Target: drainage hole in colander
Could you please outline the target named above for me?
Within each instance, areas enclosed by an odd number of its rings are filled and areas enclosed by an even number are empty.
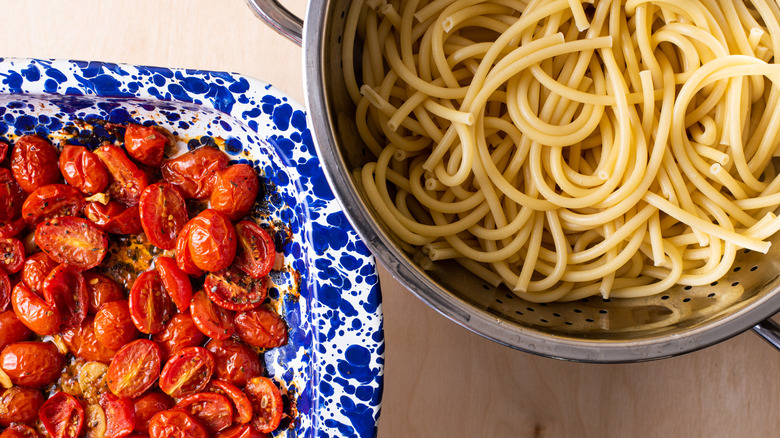
[[[717,294],[713,293],[711,293],[707,295],[708,298],[712,298]]]
[[[611,299],[607,298],[601,300],[605,303],[610,303],[611,301]]]
[[[539,320],[543,323],[548,323],[548,320],[542,318],[542,319]]]
[[[719,281],[715,281],[711,283],[711,286],[717,286],[718,282]]]
[[[604,309],[600,309],[599,312],[601,314],[607,314],[608,312],[608,311]]]
[[[508,299],[513,300],[514,298],[515,297],[509,294],[507,294],[504,296]]]
[[[751,272],[757,270],[758,268],[758,266],[753,266],[750,270]]]
[[[741,267],[740,266],[736,266],[733,270],[733,272],[737,272],[740,271]]]
[[[341,12],[341,18],[343,19],[345,16],[345,12],[343,9]]]
[[[582,313],[582,310],[578,309],[575,308],[574,311],[576,313]]]
[[[731,286],[734,287],[738,286],[739,285],[739,281],[736,281],[732,283]]]
[[[692,286],[688,285],[684,287],[684,291],[685,290],[687,291],[692,289]]]
[[[668,295],[664,295],[660,298],[663,300],[668,300],[670,297]]]
[[[683,301],[684,302],[686,303],[691,301],[691,298],[684,298]]]
[[[496,299],[495,301],[500,304],[503,304],[503,301],[499,300],[501,299]]]
[[[531,307],[527,307],[527,310],[531,312],[534,312],[535,310],[535,309]]]
[[[521,316],[525,315],[520,311],[515,311],[515,313]]]
[[[563,323],[566,325],[570,325],[568,326],[574,325],[570,322],[567,321]]]
[[[749,249],[744,249],[743,252],[745,254],[747,254],[751,252],[751,250]]]
[[[562,316],[558,313],[553,313],[553,316],[557,317],[561,317]]]
[[[586,321],[587,322],[591,323],[595,321],[594,320],[590,318],[587,318]]]

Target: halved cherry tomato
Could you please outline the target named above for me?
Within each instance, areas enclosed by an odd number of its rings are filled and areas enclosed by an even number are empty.
[[[15,143],[11,159],[11,167],[14,177],[24,191],[30,193],[45,185],[56,183],[60,178],[61,173],[58,167],[58,158],[57,151],[48,140],[36,135],[26,135],[19,138]]]
[[[159,274],[156,270],[151,270],[143,273],[136,278],[129,295],[129,308],[132,320],[136,327],[143,333],[150,334],[154,334],[163,330],[167,322],[173,314],[173,302],[165,291],[164,287]]]
[[[192,229],[192,225],[189,221],[179,233],[176,244],[176,258],[177,266],[184,272],[192,276],[201,276],[204,272],[195,265],[191,255],[188,243],[191,229]]]
[[[53,438],[76,438],[80,435],[84,425],[84,409],[80,402],[72,396],[64,392],[60,391],[55,394],[44,403],[40,411],[40,419],[48,434]]]
[[[4,348],[0,354],[0,366],[15,385],[37,388],[53,383],[60,377],[65,362],[64,358],[53,343],[45,342],[30,341],[10,344]]]
[[[150,438],[208,438],[210,435],[208,429],[192,416],[184,411],[178,410],[168,410],[160,412],[153,416],[149,423],[149,432]]]
[[[151,387],[160,376],[161,360],[160,348],[155,342],[145,339],[137,339],[119,350],[109,366],[106,377],[108,388],[119,397],[137,397]]]
[[[40,390],[18,386],[13,386],[0,395],[0,425],[7,427],[12,423],[17,422],[32,424],[38,417],[38,411],[44,402],[44,397]]]
[[[209,351],[201,347],[194,346],[181,349],[170,357],[163,369],[160,377],[159,386],[162,391],[175,398],[186,396],[199,392],[205,388],[211,378],[214,368],[214,358]]]
[[[0,313],[0,351],[6,346],[11,344],[28,340],[32,337],[33,332],[26,327],[19,319],[13,310],[8,310]]]
[[[84,277],[86,281],[89,298],[89,306],[88,313],[95,314],[104,303],[125,299],[125,295],[118,283],[105,275],[94,271],[84,271]]]
[[[11,274],[19,272],[21,270],[25,260],[25,250],[24,245],[21,240],[14,238],[0,238],[0,268]]]
[[[110,144],[104,144],[96,149],[95,153],[106,167],[112,179],[108,187],[108,191],[112,198],[128,206],[132,206],[137,205],[141,194],[148,184],[148,175],[143,171],[134,163],[129,158],[121,148]]]
[[[186,396],[177,403],[174,409],[182,410],[190,414],[210,430],[210,432],[215,433],[225,429],[232,424],[233,410],[228,398],[220,394],[209,392],[201,392]]]
[[[283,403],[280,391],[274,382],[265,377],[255,377],[250,380],[244,390],[254,409],[255,414],[250,424],[262,432],[269,433],[275,430],[280,423],[283,411]]]
[[[216,304],[227,309],[236,311],[252,309],[261,305],[267,294],[266,278],[254,279],[250,277],[233,265],[221,271],[207,274],[204,284],[204,289],[207,293],[210,299]]]
[[[113,200],[105,204],[93,201],[86,204],[84,211],[84,215],[91,221],[101,229],[106,232],[114,234],[140,234],[143,230],[141,224],[139,213],[138,206],[125,207],[123,204]]]
[[[14,423],[4,431],[0,434],[0,438],[38,438],[39,436],[36,430],[29,426],[25,424],[19,423]]]
[[[109,181],[109,177],[107,169],[96,155],[83,146],[71,145],[66,145],[60,154],[59,159],[59,167],[66,182],[83,193],[88,195],[92,195],[102,192],[107,186]]]
[[[107,392],[100,396],[99,404],[103,408],[106,418],[106,427],[105,438],[120,438],[125,437],[131,433],[135,426],[135,408],[132,399],[128,398],[121,398],[111,393]]]
[[[107,252],[108,240],[104,232],[99,229],[89,221],[85,219],[71,216],[64,216],[40,223],[36,228],[35,240],[39,247],[58,263],[66,263],[81,269],[90,269],[101,263]]]
[[[127,124],[124,139],[125,144],[128,154],[140,163],[150,166],[159,167],[162,162],[166,145],[170,142],[167,135],[161,132],[159,128],[151,126],[148,127],[136,124]]]
[[[11,300],[11,294],[12,288],[11,281],[9,276],[3,268],[0,268],[0,311],[5,311],[10,304]]]
[[[179,311],[184,313],[188,312],[193,293],[191,282],[187,274],[179,268],[175,260],[169,257],[159,256],[155,260],[155,267],[159,274],[164,287],[166,291],[173,301]]]
[[[89,361],[96,361],[106,363],[110,363],[112,359],[118,351],[108,348],[98,341],[94,329],[94,320],[90,316],[77,326],[62,331],[62,339],[70,352],[77,357]]]
[[[264,433],[260,432],[253,427],[249,425],[245,424],[240,424],[231,427],[217,434],[217,438],[267,438],[271,435]]]
[[[43,296],[46,302],[58,310],[62,318],[62,328],[65,329],[79,325],[83,321],[87,314],[89,297],[84,277],[78,269],[66,264],[61,264],[54,268],[45,279],[43,287]]]
[[[213,272],[225,269],[232,263],[236,252],[236,236],[234,227],[226,216],[213,209],[206,209],[190,221],[191,226],[188,243],[189,251],[193,261],[197,267],[205,271]]]
[[[254,169],[250,166],[246,164],[236,164],[230,166],[218,173],[210,198],[211,208],[215,209],[226,215],[229,219],[235,221],[240,219],[247,215],[254,204],[257,197],[259,186],[259,179]]]
[[[203,199],[209,197],[217,177],[217,173],[227,167],[229,160],[226,154],[215,148],[204,146],[164,162],[161,167],[162,176],[165,181],[179,187],[186,198],[195,199]]]
[[[0,220],[7,221],[14,219],[20,213],[25,197],[24,191],[16,181],[10,170],[4,168],[0,168]]]
[[[184,199],[179,192],[173,185],[165,183],[157,183],[149,186],[143,191],[140,197],[139,210],[141,223],[147,237],[152,244],[160,248],[171,250],[175,248],[177,236],[188,220],[188,214]]]
[[[236,332],[243,341],[250,345],[262,348],[275,348],[287,344],[287,324],[275,313],[262,307],[241,312],[236,315],[235,322]]]
[[[49,184],[39,188],[30,194],[24,202],[21,210],[22,216],[29,225],[34,226],[43,221],[62,216],[77,216],[81,214],[85,206],[85,202],[80,192],[71,186],[63,184]]]
[[[246,385],[249,379],[256,377],[261,376],[263,372],[263,365],[258,354],[245,344],[231,338],[223,340],[213,339],[204,347],[214,355],[216,367],[215,372],[217,377],[238,386],[242,387]]]
[[[138,338],[140,334],[133,322],[130,313],[127,300],[120,300],[103,304],[95,316],[94,321],[94,325],[95,335],[98,341],[109,349],[117,350],[126,344]]]
[[[237,253],[235,260],[235,265],[255,279],[261,278],[267,275],[274,266],[276,254],[274,243],[270,235],[262,228],[252,221],[241,221],[235,225],[236,234],[238,239]]]
[[[22,269],[22,280],[31,290],[36,292],[42,290],[46,278],[53,269],[60,264],[52,260],[45,252],[38,252],[27,257]]]
[[[148,433],[149,426],[149,422],[156,413],[166,410],[172,409],[176,402],[169,396],[160,392],[148,392],[134,400],[135,422],[134,431],[145,434]]]
[[[202,333],[212,338],[223,340],[228,338],[234,333],[235,329],[232,312],[226,309],[216,306],[207,296],[202,289],[194,294],[190,307],[190,313],[195,324]]]
[[[235,385],[225,380],[217,379],[213,379],[207,388],[208,391],[223,394],[229,398],[234,407],[234,421],[241,424],[249,423],[253,415],[253,411],[251,403],[245,393]]]
[[[14,288],[12,292],[11,301],[13,310],[21,322],[32,331],[40,335],[50,335],[58,332],[61,326],[62,318],[58,310],[48,303],[22,283],[18,283]]]
[[[17,236],[26,227],[26,223],[22,217],[19,218],[7,220],[0,221],[0,237],[6,238],[13,237]],[[0,208],[2,208],[1,205],[4,200],[0,200]],[[2,186],[0,186],[0,191],[2,190]]]
[[[163,331],[153,335],[153,339],[160,345],[162,351],[162,355],[165,360],[173,354],[186,347],[202,345],[206,337],[197,327],[189,314],[179,313],[172,317]]]

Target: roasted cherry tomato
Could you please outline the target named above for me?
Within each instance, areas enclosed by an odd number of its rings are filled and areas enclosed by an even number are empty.
[[[121,148],[110,144],[104,144],[95,150],[95,153],[106,167],[113,180],[108,185],[108,191],[112,198],[128,206],[133,206],[137,205],[141,194],[148,184],[148,175],[143,171],[134,163],[129,158]]]
[[[116,201],[109,201],[106,205],[93,201],[86,204],[84,211],[84,215],[91,221],[101,229],[106,232],[114,234],[140,234],[143,230],[141,224],[139,213],[138,206],[125,207],[124,205]]]
[[[250,166],[246,164],[236,164],[230,166],[218,173],[210,198],[211,208],[221,212],[233,221],[239,220],[248,214],[254,204],[257,197],[259,186],[259,179],[254,169]]]
[[[232,424],[233,410],[229,399],[223,395],[211,392],[201,392],[184,397],[176,404],[175,409],[186,411],[208,428],[210,432],[216,433],[227,428]]]
[[[49,342],[38,342],[31,341],[10,344],[4,348],[0,354],[0,367],[10,378],[13,384],[35,388],[44,386],[54,382],[60,377],[65,361],[55,345]]]
[[[50,335],[58,332],[61,326],[62,318],[58,310],[32,291],[23,283],[19,283],[13,288],[11,299],[13,310],[21,322],[32,331],[40,335]]]
[[[214,368],[214,358],[209,351],[201,347],[194,346],[182,349],[171,356],[163,369],[160,377],[159,386],[162,391],[175,398],[184,397],[202,391],[206,386],[211,378]]]
[[[121,398],[107,392],[100,396],[99,404],[103,408],[106,418],[106,427],[105,438],[121,438],[125,437],[131,433],[135,426],[135,408],[132,399],[128,398]]]
[[[184,313],[188,312],[193,293],[191,282],[187,274],[179,268],[175,260],[169,257],[159,256],[155,260],[155,267],[159,274],[164,287],[166,291],[173,301],[179,311]]]
[[[71,145],[66,145],[60,154],[59,159],[59,167],[66,182],[83,193],[89,195],[93,195],[104,191],[107,186],[109,181],[109,177],[107,169],[96,155],[83,146]]]
[[[236,311],[252,309],[261,305],[267,294],[266,278],[254,279],[248,276],[242,271],[233,265],[224,270],[207,275],[203,286],[209,297],[213,302],[219,306],[227,309]]]
[[[203,199],[209,197],[217,177],[217,173],[227,167],[229,159],[226,154],[215,148],[204,146],[181,155],[173,159],[167,160],[162,164],[161,171],[164,180],[180,188],[186,198],[195,199]]]
[[[36,430],[29,426],[25,424],[18,423],[14,423],[4,431],[0,434],[0,438],[38,438],[39,435]]]
[[[139,162],[148,166],[159,167],[162,162],[166,145],[170,142],[169,137],[158,128],[150,126],[148,127],[135,124],[127,124],[124,139],[126,149],[129,155]]]
[[[22,217],[14,219],[0,221],[0,238],[7,238],[14,237],[20,234],[22,230],[26,227],[26,223]],[[0,205],[4,202],[0,199]],[[0,190],[2,190],[2,186],[0,186]]]
[[[40,390],[18,386],[13,386],[0,395],[0,425],[7,427],[12,423],[17,422],[32,424],[38,419],[38,411],[44,402],[44,397]]]
[[[0,311],[5,311],[10,304],[11,300],[11,293],[12,289],[11,280],[9,276],[2,267],[0,269]]]
[[[21,240],[14,238],[0,238],[0,268],[11,274],[19,272],[21,270],[25,260],[25,250],[24,245]]]
[[[202,270],[212,272],[220,271],[228,267],[233,261],[236,251],[236,236],[234,227],[226,216],[213,209],[206,209],[190,221],[191,226],[188,243],[190,254],[195,265]]]
[[[28,340],[32,337],[33,332],[26,327],[12,310],[8,310],[0,313],[0,352],[7,345]]]
[[[236,332],[243,341],[250,345],[262,348],[275,348],[287,344],[287,324],[275,313],[262,307],[241,312],[236,315],[235,322]]]
[[[246,385],[249,379],[256,377],[261,376],[263,372],[263,365],[258,354],[245,344],[231,338],[223,340],[213,339],[209,341],[205,348],[213,354],[215,359],[215,375],[219,378],[238,386],[242,387]]]
[[[101,263],[107,252],[108,246],[108,240],[104,232],[99,229],[89,221],[85,219],[71,216],[64,216],[40,223],[36,228],[35,240],[39,247],[58,263],[66,263],[81,269],[90,269]]]
[[[61,175],[58,165],[58,158],[57,151],[48,140],[36,135],[26,135],[19,138],[15,143],[11,159],[11,169],[16,180],[24,191],[30,193],[45,185],[58,182]]]
[[[7,156],[7,155],[9,148],[8,144],[4,142],[0,141],[0,164],[4,161]]]
[[[179,192],[173,185],[165,183],[157,183],[147,187],[141,194],[139,208],[140,218],[143,229],[149,241],[159,248],[171,250],[175,248],[177,236],[188,220],[188,214],[184,199]]]
[[[164,330],[154,335],[153,338],[160,346],[162,351],[162,355],[165,360],[173,354],[184,348],[194,346],[202,345],[207,338],[197,327],[189,314],[179,313],[172,317],[166,325]]]
[[[269,234],[262,228],[252,221],[241,221],[235,225],[236,235],[238,239],[237,253],[235,260],[235,265],[255,279],[261,278],[267,275],[272,269],[275,262],[276,253],[273,240]]]
[[[7,221],[14,219],[20,213],[25,197],[24,192],[13,176],[11,171],[4,168],[0,168],[0,220]]]
[[[234,407],[234,422],[242,424],[248,423],[252,419],[253,413],[252,405],[244,392],[239,388],[233,384],[225,380],[217,379],[213,379],[207,387],[207,391],[223,394],[230,399]]]
[[[58,310],[62,318],[61,322],[63,330],[79,325],[87,315],[89,298],[85,278],[78,269],[66,264],[61,264],[54,268],[45,279],[43,287],[43,296],[46,302]]]
[[[116,355],[117,351],[108,348],[98,341],[94,329],[94,320],[90,316],[77,326],[63,331],[61,335],[63,341],[71,353],[77,357],[89,361],[96,361],[106,363],[111,362],[112,358]]]
[[[86,281],[89,298],[89,306],[88,313],[92,314],[96,314],[97,312],[104,303],[125,299],[125,295],[118,283],[105,275],[94,271],[85,271],[84,276]]]
[[[250,380],[244,390],[254,409],[254,416],[250,423],[253,427],[257,428],[260,432],[269,433],[275,430],[280,423],[283,411],[283,403],[280,391],[274,382],[265,377],[255,377]]]
[[[167,322],[173,314],[173,302],[165,291],[164,287],[159,274],[156,270],[151,270],[143,273],[136,278],[129,295],[129,308],[132,320],[136,327],[143,333],[150,334],[154,334],[163,330]]]
[[[195,324],[202,333],[212,338],[223,340],[228,338],[234,333],[235,329],[232,312],[218,306],[214,305],[203,290],[194,293],[190,308],[190,313]]]
[[[204,272],[195,265],[191,255],[188,243],[192,225],[189,221],[181,231],[178,236],[176,244],[176,258],[177,266],[184,272],[192,276],[201,276]]]
[[[249,425],[245,424],[240,424],[231,427],[217,434],[217,438],[268,438],[271,436],[265,433],[260,432],[253,427]]]
[[[94,325],[95,335],[98,341],[109,349],[117,350],[126,344],[138,338],[140,334],[133,322],[130,313],[128,304],[126,300],[120,300],[103,304],[95,316],[94,321]]]
[[[119,397],[137,397],[151,387],[160,376],[161,358],[160,348],[155,342],[145,339],[138,339],[120,349],[110,364],[106,377],[108,388]]]
[[[194,417],[182,410],[168,410],[157,413],[150,421],[149,426],[149,432],[150,438],[208,438],[210,435],[208,430],[197,420]]]
[[[148,433],[149,426],[149,422],[156,413],[166,410],[172,409],[176,402],[169,396],[160,392],[148,392],[143,395],[134,399],[135,422],[134,431],[145,434]]]
[[[81,214],[85,206],[85,202],[80,192],[71,186],[63,184],[48,184],[37,189],[29,195],[23,204],[22,209],[22,216],[29,225],[34,226],[43,221],[62,216],[77,216]]]
[[[60,264],[52,260],[45,252],[38,252],[27,257],[22,269],[22,280],[31,290],[36,292],[42,290],[46,278],[53,269]]]
[[[48,434],[53,438],[78,438],[84,426],[84,408],[78,400],[69,394],[60,391],[55,394],[44,403],[40,411],[40,419]]]

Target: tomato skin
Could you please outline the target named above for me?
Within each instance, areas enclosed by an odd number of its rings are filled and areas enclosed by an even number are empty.
[[[235,266],[232,265],[224,270],[219,272],[211,273],[207,275],[203,286],[209,297],[217,305],[224,308],[235,311],[247,310],[260,306],[267,296],[267,286],[265,278],[255,280],[247,276]]]
[[[275,313],[262,307],[238,313],[235,320],[236,333],[239,335],[240,339],[250,345],[262,348],[275,348],[287,344],[287,324]]]
[[[7,143],[0,141],[0,163],[2,163],[5,159],[6,158],[9,147]]]
[[[163,183],[158,183],[147,186],[140,196],[139,211],[141,224],[147,237],[152,244],[160,248],[170,250],[175,248],[178,235],[188,220],[187,208],[184,199],[174,185]]]
[[[26,223],[23,218],[20,217],[15,219],[0,221],[0,238],[8,238],[18,236],[26,226]],[[3,200],[0,200],[0,204],[2,204]],[[0,190],[2,190],[1,186]]]
[[[197,277],[203,275],[203,271],[195,265],[190,252],[189,245],[188,245],[190,233],[192,226],[191,222],[188,222],[179,233],[176,244],[176,262],[178,267],[184,272],[191,276]]]
[[[86,219],[70,216],[66,216],[48,220],[37,225],[35,233],[35,240],[39,247],[58,263],[66,263],[81,269],[90,269],[100,264],[107,253],[108,241],[106,234]]]
[[[156,334],[163,330],[167,322],[173,314],[173,302],[165,291],[160,275],[155,269],[143,273],[136,278],[129,295],[129,308],[132,320],[138,330],[147,334]]]
[[[33,336],[33,332],[26,327],[12,310],[6,310],[0,314],[0,350],[11,344],[28,340]]]
[[[29,225],[34,226],[43,221],[62,216],[77,216],[81,214],[85,206],[85,202],[80,192],[76,189],[70,186],[63,184],[50,184],[41,187],[32,192],[23,203],[21,212],[22,216]]]
[[[7,221],[14,219],[20,213],[25,197],[25,193],[15,179],[11,171],[4,168],[0,168],[0,220]]]
[[[112,358],[116,355],[117,351],[108,348],[99,342],[96,336],[94,328],[94,320],[90,317],[85,320],[79,325],[63,331],[62,336],[63,341],[73,355],[79,358],[89,361],[96,361],[106,363],[111,362]]]
[[[66,145],[60,154],[59,159],[59,167],[65,180],[69,185],[74,187],[84,194],[91,195],[102,192],[107,186],[109,181],[109,177],[107,169],[96,155],[83,146],[73,145]]]
[[[0,366],[15,385],[37,388],[55,382],[60,376],[65,363],[64,358],[53,343],[47,342],[30,341],[10,344],[4,348],[0,354]]]
[[[15,143],[11,158],[11,169],[16,180],[24,191],[30,193],[45,185],[56,183],[60,178],[61,174],[58,167],[58,158],[57,151],[48,140],[36,135],[26,135],[19,138]]]
[[[189,395],[179,400],[174,409],[182,410],[190,414],[208,428],[210,432],[215,433],[225,429],[232,424],[233,410],[229,399],[223,395],[216,393],[204,392]]]
[[[214,368],[214,358],[209,351],[201,347],[194,346],[181,349],[169,358],[163,369],[160,377],[159,386],[162,391],[175,398],[184,397],[202,391],[206,386],[211,378]]]
[[[37,431],[30,426],[20,423],[14,423],[4,431],[0,434],[0,438],[38,438],[39,436]]]
[[[159,167],[163,160],[165,148],[169,141],[168,136],[161,132],[158,128],[151,126],[146,126],[135,124],[127,124],[124,139],[126,149],[129,155],[139,162],[148,166]]]
[[[11,280],[9,276],[2,267],[0,270],[0,311],[5,311],[10,304],[11,300],[12,287]]]
[[[231,427],[217,434],[217,438],[267,438],[271,436],[267,434],[260,432],[251,426],[244,424],[240,424]]]
[[[22,280],[31,290],[36,292],[42,290],[45,279],[53,269],[59,265],[58,263],[53,260],[44,252],[38,252],[31,255],[26,259],[22,269]]]
[[[21,322],[32,331],[40,335],[50,335],[58,332],[60,328],[62,320],[61,316],[58,310],[48,303],[42,298],[33,292],[23,283],[19,283],[14,287],[11,297],[11,301],[13,310]]]
[[[230,399],[234,407],[234,422],[242,424],[248,423],[252,419],[253,411],[251,403],[245,393],[235,385],[225,380],[217,379],[213,379],[207,389],[209,391],[223,394]]]
[[[104,144],[96,149],[95,153],[105,166],[111,176],[112,181],[108,184],[108,191],[112,198],[128,206],[134,206],[138,204],[141,193],[148,184],[148,175],[143,171],[134,163],[130,159],[121,148],[110,144]]]
[[[199,269],[210,272],[220,271],[228,267],[234,261],[236,250],[236,236],[234,227],[227,217],[214,209],[206,209],[190,221],[191,225],[188,242],[189,251],[193,261]]]
[[[150,419],[149,428],[149,434],[151,438],[206,438],[210,436],[209,432],[202,424],[189,414],[180,410],[167,410],[158,413]]]
[[[42,423],[46,430],[52,438],[76,438],[80,435],[84,425],[84,409],[80,402],[72,396],[64,392],[59,391],[55,394],[44,403],[40,411],[40,418]]]
[[[43,296],[45,301],[60,312],[62,328],[66,329],[79,325],[85,318],[87,314],[89,297],[84,277],[78,269],[66,264],[60,264],[51,271],[44,281],[43,288]]]
[[[250,424],[261,432],[269,433],[275,430],[280,423],[283,411],[283,403],[280,391],[274,382],[265,377],[255,377],[249,381],[244,391],[253,407],[255,414]]]
[[[236,164],[230,166],[218,173],[210,198],[211,207],[226,215],[230,220],[235,221],[240,219],[248,214],[255,202],[259,188],[259,179],[254,169],[250,166],[246,164]]]
[[[105,205],[94,201],[88,202],[84,210],[84,215],[99,228],[106,232],[114,234],[138,234],[143,231],[137,206],[126,207],[121,203],[111,200]]]
[[[97,313],[102,305],[108,302],[121,300],[126,298],[124,293],[118,283],[106,275],[92,271],[84,271],[84,277],[86,282],[89,299],[88,313],[93,315]]]
[[[126,344],[138,338],[140,333],[135,326],[130,315],[129,306],[126,300],[120,300],[103,304],[95,316],[94,321],[94,329],[97,340],[106,347],[113,350],[118,350]]]
[[[263,370],[263,364],[258,354],[249,347],[242,343],[231,338],[224,340],[213,339],[204,347],[213,354],[215,359],[215,374],[218,378],[240,387],[244,387],[251,378],[262,376]]]
[[[7,273],[12,274],[19,272],[21,270],[25,260],[25,250],[24,245],[21,240],[14,238],[0,238],[0,268],[5,270]]]
[[[105,438],[120,438],[125,437],[133,431],[135,424],[135,408],[132,399],[128,398],[120,398],[111,393],[102,393],[98,402],[105,412],[106,418],[106,426]]]
[[[268,275],[275,263],[276,253],[273,239],[265,230],[255,223],[251,221],[246,220],[237,223],[235,226],[236,234],[238,239],[237,254],[235,260],[235,265],[253,278],[258,279]]]
[[[0,425],[7,427],[12,423],[16,422],[25,423],[33,423],[38,417],[38,411],[44,402],[44,397],[41,391],[34,389],[18,386],[13,386],[3,392],[0,396]]]
[[[135,408],[135,431],[139,433],[149,433],[149,422],[156,413],[170,409],[176,404],[170,396],[161,392],[147,392],[147,393],[132,400]]]
[[[154,335],[153,338],[160,346],[162,351],[162,356],[165,360],[173,354],[187,347],[202,345],[206,337],[197,327],[189,314],[180,313],[173,316],[166,325],[164,330]]]
[[[107,384],[113,394],[119,397],[137,397],[150,388],[160,376],[161,360],[160,348],[155,342],[145,339],[139,339],[126,345],[119,350],[109,366],[106,376]]]
[[[190,199],[203,199],[209,197],[217,177],[217,173],[227,167],[229,160],[228,156],[219,150],[208,146],[204,146],[181,155],[173,159],[167,160],[161,165],[161,170],[164,181],[174,185],[181,189],[184,196]]]
[[[169,257],[158,256],[155,261],[155,267],[159,274],[165,290],[171,298],[176,306],[179,312],[184,313],[188,312],[193,293],[192,285],[187,274],[179,268],[175,260]]]
[[[211,338],[223,340],[228,338],[235,332],[235,328],[233,318],[233,313],[226,309],[216,306],[207,296],[202,289],[194,294],[190,307],[190,313],[195,324],[202,333]]]

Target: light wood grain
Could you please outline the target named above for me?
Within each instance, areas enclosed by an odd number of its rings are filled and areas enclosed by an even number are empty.
[[[614,365],[573,364],[537,357],[494,344],[450,322],[412,296],[384,270],[380,269],[385,315],[386,345],[386,383],[379,432],[380,438],[419,437],[773,437],[780,431],[780,354],[752,334],[744,334],[711,348],[681,357],[642,364]],[[34,1],[0,0],[3,22],[0,26],[0,56],[77,59],[233,71],[264,79],[303,102],[301,50],[260,23],[241,0]],[[305,7],[305,0],[284,1],[299,14]]]

